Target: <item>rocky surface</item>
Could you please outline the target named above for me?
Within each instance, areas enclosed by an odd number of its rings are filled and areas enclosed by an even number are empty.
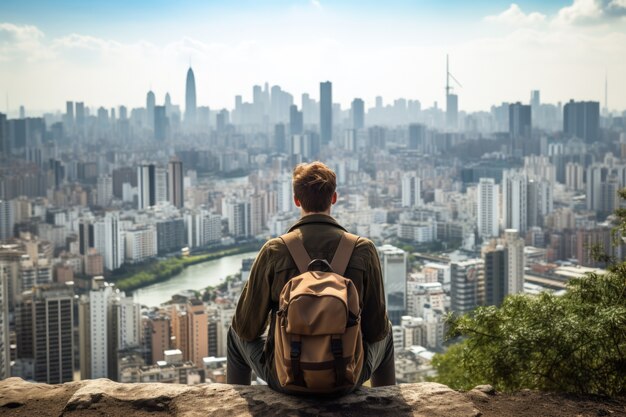
[[[482,417],[515,415],[530,416],[626,416],[626,400],[583,399],[529,391],[511,395],[498,394],[489,386],[480,386],[468,393],[459,393],[443,385],[435,383],[404,384],[381,388],[363,388],[350,395],[330,400],[282,395],[260,386],[234,386],[223,384],[210,384],[187,386],[154,383],[142,384],[122,384],[103,379],[74,382],[61,385],[52,385],[29,383],[16,377],[0,381],[0,416],[68,416],[82,416],[182,416],[186,417],[227,416],[270,416],[274,415],[295,416],[377,416]]]

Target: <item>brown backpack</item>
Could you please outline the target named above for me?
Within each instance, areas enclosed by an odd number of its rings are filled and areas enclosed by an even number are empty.
[[[281,236],[298,268],[300,273],[285,284],[279,297],[279,306],[274,325],[274,360],[278,378],[285,391],[296,393],[339,394],[351,391],[356,385],[360,376],[364,358],[360,323],[361,315],[359,295],[354,284],[350,279],[343,277],[358,237],[348,233],[344,234],[330,264],[324,259],[311,260],[301,240],[300,232],[296,230]]]

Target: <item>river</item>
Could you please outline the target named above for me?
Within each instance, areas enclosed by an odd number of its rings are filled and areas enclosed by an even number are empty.
[[[133,294],[134,301],[143,305],[153,307],[170,300],[172,295],[184,290],[200,290],[210,286],[216,286],[222,282],[227,276],[232,275],[240,271],[243,259],[256,257],[257,252],[249,252],[241,254],[227,256],[214,260],[205,262],[187,267],[179,274],[164,282],[158,283],[136,290]]]

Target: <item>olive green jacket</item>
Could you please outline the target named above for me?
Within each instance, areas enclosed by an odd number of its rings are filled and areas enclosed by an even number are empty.
[[[269,314],[272,309],[277,310],[279,295],[285,283],[299,272],[284,243],[279,237],[268,241],[262,248],[253,264],[249,278],[242,291],[232,323],[233,330],[244,340],[251,341],[262,335],[266,329]],[[375,246],[369,239],[360,237],[355,247],[344,276],[352,280],[359,294],[362,309],[361,322],[362,333],[365,341],[372,343],[383,339],[390,330],[386,311],[384,289],[380,263]],[[304,245],[312,259],[325,259],[331,261],[342,235],[346,230],[330,216],[323,214],[311,214],[301,218],[289,231],[299,229],[302,235]]]

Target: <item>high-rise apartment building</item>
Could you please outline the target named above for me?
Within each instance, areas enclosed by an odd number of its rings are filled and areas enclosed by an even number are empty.
[[[186,234],[186,242],[189,247],[192,248],[200,247],[220,242],[222,236],[221,231],[221,216],[216,214],[211,213],[206,210],[198,210],[187,213],[185,213],[184,218]]]
[[[168,179],[169,201],[175,208],[182,208],[184,205],[184,183],[183,164],[179,157],[172,157],[169,162],[168,167]]]
[[[423,203],[421,195],[421,180],[415,172],[405,172],[402,177],[402,207],[420,207]]]
[[[10,287],[9,283],[12,281],[13,276],[12,266],[10,262],[4,262],[4,260],[0,259],[0,379],[4,379],[11,376],[11,366],[9,328],[9,308],[11,300]]]
[[[480,178],[477,190],[477,217],[478,233],[480,237],[484,238],[495,237],[499,236],[499,188],[493,178]]]
[[[407,256],[405,251],[396,247],[389,245],[384,245],[378,248],[378,252],[381,263],[386,300],[387,311],[392,324],[398,325],[406,310],[406,289],[407,267]]]
[[[5,240],[13,236],[13,231],[15,220],[14,205],[12,201],[8,200],[0,200],[0,241]]]
[[[124,293],[114,288],[114,284],[106,283],[102,276],[93,278],[92,288],[87,295],[82,295],[79,306],[79,335],[81,367],[81,378],[86,379],[103,378],[118,379],[118,352],[132,347],[138,347],[141,343],[141,312],[139,304],[134,303],[132,297],[125,297]]]
[[[229,234],[234,237],[247,237],[251,235],[250,220],[250,205],[248,201],[234,198],[225,199],[222,211],[228,219],[228,226]]]
[[[114,292],[113,284],[106,283],[103,277],[95,277],[93,281],[92,288],[87,295],[82,296],[79,306],[79,342],[81,375],[82,379],[109,378],[109,363],[112,357],[112,349],[110,325],[111,316],[109,306],[110,300]]]
[[[102,255],[104,259],[104,266],[109,270],[114,270],[120,267],[124,263],[125,242],[118,213],[107,212],[104,217],[95,222],[94,227],[94,246]]]
[[[520,238],[517,230],[513,229],[507,229],[505,232],[505,240],[507,251],[507,294],[517,294],[523,292],[524,280],[524,239]]]
[[[527,196],[527,177],[520,173],[513,171],[505,171],[503,175],[502,186],[503,214],[503,225],[505,229],[516,229],[521,233],[525,233],[527,229],[527,213],[528,205]]]
[[[587,143],[594,143],[599,139],[600,125],[600,107],[599,102],[588,101],[586,102],[576,102],[571,100],[563,107],[563,128],[564,134],[568,137],[576,137],[582,139]]]
[[[141,262],[157,255],[157,233],[154,225],[141,225],[125,230],[124,235],[125,260],[130,263],[134,263]]]
[[[553,185],[549,181],[541,179],[528,179],[527,184],[527,227],[543,226],[545,216],[553,211]]]
[[[102,175],[98,177],[97,184],[97,205],[104,207],[109,207],[112,201],[113,195],[113,181],[111,175]]]
[[[488,246],[483,250],[484,270],[485,292],[485,305],[492,305],[499,306],[507,294],[508,280],[508,275],[507,264],[508,256],[506,246],[493,244]]]
[[[73,335],[74,319],[73,304],[75,295],[71,284],[50,284],[35,287],[30,291],[24,292],[17,307],[16,315],[17,355],[19,359],[33,361],[31,380],[51,384],[71,382],[73,378],[74,354],[74,340]]]
[[[320,135],[322,144],[327,144],[331,142],[333,130],[333,121],[332,85],[330,81],[320,82]]]
[[[141,164],[137,169],[138,202],[138,209],[144,209],[156,205],[157,201],[156,178],[156,166],[153,164]]]
[[[463,314],[470,312],[479,305],[484,293],[484,261],[481,259],[471,259],[466,261],[456,262],[451,262],[451,309],[454,313]]]
[[[197,365],[202,364],[202,359],[208,356],[208,316],[205,310],[204,304],[201,300],[193,299],[188,301],[186,308],[187,313],[186,316],[187,334],[188,338],[187,347],[187,352],[183,352],[185,358],[193,362]]]
[[[158,316],[160,317],[150,318],[148,322],[150,342],[149,344],[150,348],[150,359],[149,364],[154,364],[158,361],[164,360],[164,351],[171,349],[171,336],[170,319],[166,316]]]

